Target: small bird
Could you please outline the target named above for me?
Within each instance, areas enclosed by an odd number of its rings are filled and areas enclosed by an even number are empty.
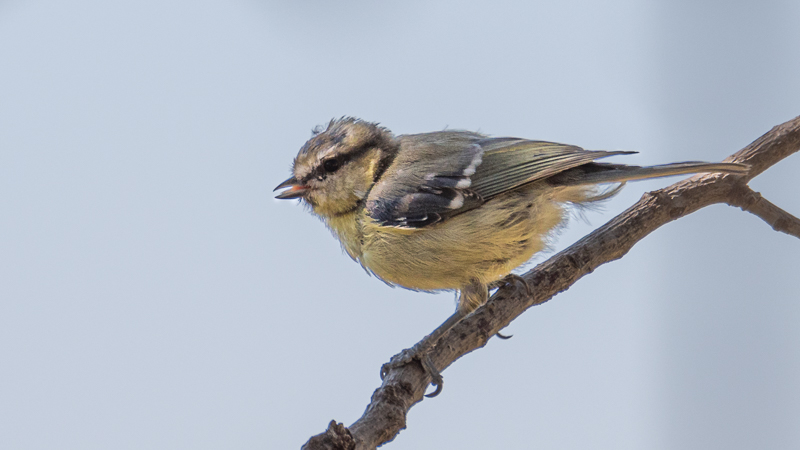
[[[637,152],[621,151],[588,151],[573,145],[506,137],[491,137],[475,132],[455,130],[396,136],[380,125],[350,117],[332,120],[325,130],[318,127],[293,160],[292,176],[277,186],[277,199],[301,199],[327,224],[350,257],[388,284],[421,291],[458,290],[457,311],[419,344],[396,355],[382,369],[382,377],[393,368],[418,359],[436,387],[435,395],[441,391],[442,377],[428,357],[437,340],[460,320],[487,301],[489,289],[523,279],[510,273],[545,247],[547,237],[566,220],[569,205],[586,205],[614,196],[626,181],[704,172],[745,174],[748,166],[734,163],[685,162],[646,167],[594,162],[598,159]],[[616,183],[615,187],[603,189],[597,185]]]

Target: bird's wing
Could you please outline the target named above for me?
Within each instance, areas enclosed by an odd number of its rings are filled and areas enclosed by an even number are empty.
[[[437,223],[461,212],[475,208],[485,201],[469,188],[472,176],[482,162],[483,148],[476,143],[484,136],[474,133],[459,131],[444,131],[424,134],[400,136],[400,148],[393,162],[367,196],[366,208],[368,215],[380,225],[406,229],[417,229]]]
[[[621,151],[588,151],[576,146],[543,141],[536,141],[514,138],[487,138],[477,142],[484,150],[482,162],[471,179],[471,188],[486,200],[531,182],[547,178],[569,169],[586,164],[598,159],[621,154],[636,153]]]
[[[460,131],[445,131],[400,137],[401,145],[396,158],[369,194],[366,205],[368,215],[380,225],[406,229],[423,228],[477,207],[496,196],[531,182],[549,177],[565,170],[591,162],[596,159],[626,152],[587,151],[575,146],[513,138],[487,138],[479,134]]]

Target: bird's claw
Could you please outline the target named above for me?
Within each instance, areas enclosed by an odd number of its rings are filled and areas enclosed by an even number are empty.
[[[410,363],[415,360],[419,361],[423,371],[431,377],[431,384],[435,386],[434,392],[424,395],[429,398],[437,396],[442,391],[443,383],[443,377],[433,363],[430,356],[431,348],[425,348],[418,344],[409,349],[406,349],[391,358],[389,362],[385,363],[381,368],[381,379],[383,380],[388,374],[391,369],[398,368]]]
[[[517,285],[521,284],[524,288],[528,296],[532,295],[532,290],[527,280],[520,276],[516,274],[510,273],[505,277],[501,280],[507,285]]]
[[[524,288],[527,295],[530,296],[532,295],[532,290],[527,280],[520,276],[516,274],[511,273],[506,276],[500,280],[496,282],[494,286],[500,288],[506,286],[516,286],[521,284]],[[498,338],[505,340],[510,339],[514,335],[504,335],[499,332],[495,334]]]

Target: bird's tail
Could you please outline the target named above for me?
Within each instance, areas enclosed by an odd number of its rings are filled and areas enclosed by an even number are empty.
[[[595,184],[622,182],[678,175],[701,173],[720,173],[744,175],[748,173],[750,166],[738,163],[680,162],[676,163],[643,167],[617,164],[597,163],[592,163],[573,168],[549,178],[548,181],[556,185],[565,186],[590,185]]]

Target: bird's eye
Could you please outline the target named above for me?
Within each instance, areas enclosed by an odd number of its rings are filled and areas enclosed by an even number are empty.
[[[340,163],[338,159],[328,159],[323,162],[323,167],[326,172],[331,173],[335,172],[336,171],[340,168]]]

